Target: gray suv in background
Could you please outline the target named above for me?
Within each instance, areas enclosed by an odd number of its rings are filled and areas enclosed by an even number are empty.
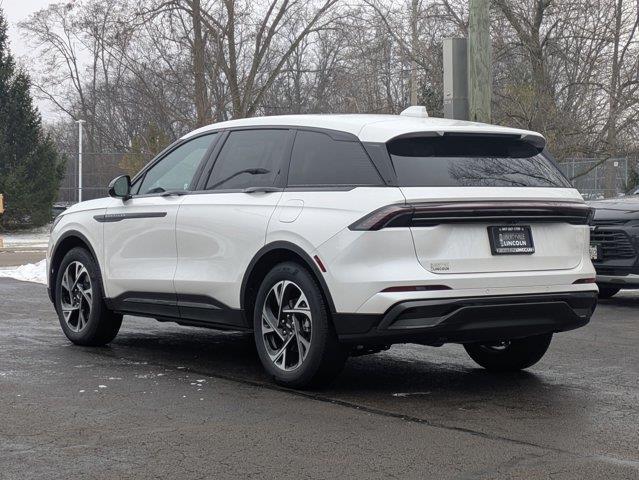
[[[591,258],[597,274],[596,278],[599,289],[599,298],[611,298],[623,288],[639,288],[639,195],[634,194],[626,197],[591,202],[590,205],[596,209],[594,219],[591,226],[590,247]]]

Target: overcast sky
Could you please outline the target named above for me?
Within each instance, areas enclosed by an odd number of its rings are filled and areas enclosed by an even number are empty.
[[[2,8],[9,24],[9,35],[11,51],[18,60],[27,54],[29,50],[25,41],[17,28],[17,23],[25,19],[31,14],[47,6],[52,3],[60,3],[60,0],[0,0],[0,8]],[[52,118],[52,114],[51,105],[42,102],[36,101],[44,118]]]
[[[53,0],[0,0],[0,6],[4,11],[10,25],[9,35],[11,43],[11,49],[15,56],[19,57],[26,54],[28,51],[26,43],[20,34],[16,24],[25,19],[32,13],[45,7],[51,3],[59,3]]]

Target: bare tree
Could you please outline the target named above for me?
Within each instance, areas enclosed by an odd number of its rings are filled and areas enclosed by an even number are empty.
[[[92,149],[130,151],[130,158],[141,158],[189,130],[211,122],[254,115],[315,112],[351,112],[396,113],[411,103],[425,104],[432,116],[442,115],[442,38],[468,34],[468,0],[355,0],[349,3],[336,0],[270,0],[264,4],[245,0],[88,0],[68,5],[54,5],[37,13],[21,26],[34,43],[32,74],[38,94],[50,100],[67,119],[86,118]],[[633,0],[494,0],[491,14],[493,57],[493,117],[495,122],[542,131],[559,158],[593,155],[606,158],[638,151],[639,117],[639,58],[637,2]]]

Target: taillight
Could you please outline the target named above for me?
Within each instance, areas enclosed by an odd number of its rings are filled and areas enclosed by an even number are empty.
[[[374,211],[355,222],[349,226],[349,230],[364,231],[370,231],[379,230],[386,227],[408,226],[413,213],[414,207],[409,205],[388,205]]]
[[[404,205],[389,205],[376,210],[350,225],[348,229],[368,231],[392,227],[427,227],[448,223],[486,223],[497,222],[508,223],[531,222],[537,223],[542,222],[566,223],[578,225],[587,225],[591,220],[593,209],[582,203],[574,202],[526,201],[452,201],[448,202],[419,203]]]

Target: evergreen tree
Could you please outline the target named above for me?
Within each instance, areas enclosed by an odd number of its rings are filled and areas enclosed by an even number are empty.
[[[7,22],[0,8],[0,193],[4,194],[5,204],[5,213],[0,219],[0,226],[11,227],[26,225],[40,226],[51,220],[51,208],[57,194],[64,170],[64,163],[58,154],[53,141],[43,130],[41,118],[33,103],[29,90],[30,83],[28,75],[16,66],[9,49],[7,33]]]

